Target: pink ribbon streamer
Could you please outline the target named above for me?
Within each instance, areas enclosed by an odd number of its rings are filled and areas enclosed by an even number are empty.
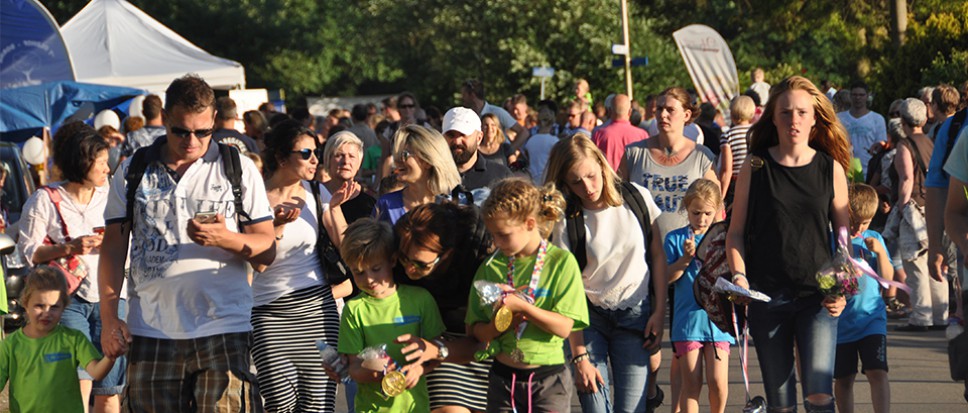
[[[905,284],[891,280],[884,279],[875,272],[865,260],[852,257],[849,251],[852,251],[852,248],[848,248],[851,244],[849,241],[848,232],[845,227],[840,227],[838,237],[839,244],[846,251],[848,251],[847,256],[853,264],[860,272],[873,278],[881,285],[881,287],[886,289],[891,287],[895,287],[910,294],[912,289]]]

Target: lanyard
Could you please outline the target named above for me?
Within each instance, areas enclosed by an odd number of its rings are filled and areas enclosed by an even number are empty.
[[[547,252],[547,241],[542,239],[539,247],[528,288],[524,292],[533,302],[540,278],[540,274],[544,265]],[[510,256],[507,269],[507,282],[511,287],[515,287],[513,278],[514,272],[515,256]],[[519,340],[523,332],[527,325],[527,322],[523,322],[518,325],[516,335]]]

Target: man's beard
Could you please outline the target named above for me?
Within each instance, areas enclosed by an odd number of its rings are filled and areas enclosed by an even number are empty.
[[[456,146],[452,148],[451,147],[452,155],[457,165],[462,165],[466,163],[471,160],[476,152],[477,147],[470,151],[467,147]],[[456,151],[457,149],[461,149],[462,153],[458,154]]]

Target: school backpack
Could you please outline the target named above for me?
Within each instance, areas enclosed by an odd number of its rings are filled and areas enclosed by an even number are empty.
[[[569,198],[566,209],[567,232],[570,248],[578,263],[580,270],[584,270],[587,263],[586,238],[583,213],[581,203],[574,197]],[[646,250],[650,249],[652,239],[651,220],[646,202],[639,191],[629,182],[623,181],[618,186],[622,195],[623,201],[631,210],[637,219],[644,237]],[[646,254],[646,263],[651,267],[650,254]]]
[[[729,225],[729,220],[714,223],[710,226],[696,250],[696,257],[701,263],[699,271],[693,285],[693,291],[696,301],[706,312],[711,323],[724,332],[737,337],[737,333],[733,328],[733,306],[725,294],[712,290],[718,277],[729,280],[731,272],[728,265],[725,246]]]
[[[122,226],[126,223],[130,224],[129,229],[133,228],[133,216],[136,191],[141,182],[148,165],[155,161],[160,160],[162,146],[166,144],[167,138],[163,136],[158,138],[152,145],[140,148],[133,154],[125,176],[126,186],[126,214]],[[233,146],[217,143],[221,157],[224,171],[230,183],[234,199],[234,204],[238,223],[251,221],[250,217],[244,210],[242,200],[242,190],[241,186],[242,176],[242,170],[239,150]],[[239,231],[243,233],[243,227],[239,225]],[[245,218],[243,221],[239,217]]]

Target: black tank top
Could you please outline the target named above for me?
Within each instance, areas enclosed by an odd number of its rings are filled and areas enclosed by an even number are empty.
[[[754,166],[752,170],[747,227],[746,267],[751,288],[770,294],[786,292],[795,297],[804,297],[817,293],[816,272],[832,258],[832,244],[830,234],[830,207],[833,197],[833,158],[818,151],[809,164],[798,167],[788,167],[778,164],[767,151],[752,154],[762,161],[750,160]]]

